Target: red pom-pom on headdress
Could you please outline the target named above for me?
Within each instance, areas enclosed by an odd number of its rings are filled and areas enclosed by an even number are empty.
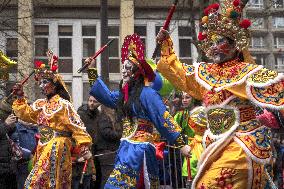
[[[34,63],[36,68],[40,68],[42,64],[44,64],[42,61],[36,60],[35,63]]]
[[[58,68],[58,66],[57,65],[53,65],[51,69],[54,73]]]
[[[218,10],[219,8],[219,4],[217,3],[215,3],[208,6],[208,7],[204,9],[204,13],[207,17],[208,16],[210,12],[214,12]]]
[[[240,27],[244,28],[245,29],[246,29],[251,26],[251,21],[249,19],[245,19],[240,22]]]
[[[202,33],[203,32],[199,32],[198,36],[198,40],[201,41],[207,38],[207,35]]]
[[[53,59],[54,61],[58,61],[58,56],[54,55],[53,54]]]
[[[217,11],[219,8],[219,4],[217,3],[215,3],[211,5],[212,9],[213,9]]]
[[[233,3],[234,6],[236,7],[240,5],[240,0],[234,0]]]

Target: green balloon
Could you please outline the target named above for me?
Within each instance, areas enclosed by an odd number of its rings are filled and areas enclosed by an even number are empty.
[[[165,78],[158,72],[158,73],[160,76],[162,80],[162,88],[158,91],[162,97],[170,95],[170,94],[174,89],[173,85]],[[146,59],[146,61],[151,67],[154,71],[157,69],[157,64],[151,59]]]
[[[159,92],[161,96],[166,96],[170,95],[170,94],[174,89],[173,85],[166,79],[161,75],[163,82],[162,88],[161,88]]]

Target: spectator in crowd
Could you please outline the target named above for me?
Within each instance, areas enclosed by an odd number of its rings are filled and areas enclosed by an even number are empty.
[[[8,138],[13,132],[15,128],[16,118],[17,117],[12,114],[11,113],[10,115],[11,111],[10,107],[6,105],[3,100],[0,103],[0,147],[1,151],[0,156],[0,188],[3,189],[16,189],[16,184],[15,180],[16,180],[12,164],[12,149]]]
[[[78,113],[83,122],[85,126],[87,131],[92,138],[93,144],[95,143],[96,137],[98,120],[99,112],[98,108],[100,105],[96,100],[96,99],[90,96],[88,99],[88,103],[83,105],[78,109]],[[94,188],[94,184],[92,181],[92,171],[88,170],[93,170],[91,169],[86,169],[89,171],[86,173],[85,173],[81,187],[80,186],[80,182],[82,171],[84,166],[84,162],[73,162],[72,171],[72,188],[75,189],[85,189]],[[94,150],[92,145],[92,154],[94,154]],[[91,166],[93,165],[89,165],[89,167]],[[72,158],[75,159],[77,158]]]
[[[12,137],[13,141],[17,143],[21,149],[23,153],[22,152],[23,155],[21,159],[17,161],[16,166],[17,189],[23,189],[25,181],[29,174],[28,165],[29,162],[32,158],[33,153],[35,150],[37,142],[36,139],[36,135],[38,132],[38,130],[36,126],[30,123],[23,122],[22,120],[18,120],[16,124],[16,130],[12,135]]]
[[[173,91],[169,96],[168,98],[164,98],[163,100],[165,104],[171,115],[175,115],[176,113],[182,109],[182,95],[181,93],[177,91]]]
[[[194,137],[194,133],[193,129],[189,126],[188,119],[190,115],[190,111],[196,107],[201,105],[201,102],[193,98],[188,94],[186,92],[182,92],[181,101],[182,105],[180,106],[182,107],[176,114],[174,118],[176,122],[180,125],[184,133],[185,134],[189,137],[193,138]]]
[[[114,123],[111,118],[115,117],[114,116],[110,109],[102,106],[101,111],[98,109],[101,104],[92,96],[89,96],[87,105],[83,105],[78,109],[78,113],[80,116],[86,127],[87,131],[91,136],[93,140],[92,153],[93,154],[98,156],[95,159],[94,157],[97,176],[97,179],[94,186],[91,188],[103,188],[108,177],[112,170],[113,170],[114,160],[116,153],[114,152],[118,149],[120,139],[122,135],[122,128],[120,128],[120,125],[114,127]],[[77,168],[81,167],[79,170],[83,170],[82,169],[82,165],[77,165]]]
[[[200,156],[203,150],[201,142],[202,137],[206,127],[201,127],[201,125],[199,124],[193,124],[191,117],[193,113],[192,110],[197,107],[201,105],[201,102],[195,99],[185,92],[182,92],[181,99],[181,108],[176,114],[174,118],[177,123],[179,124],[182,129],[183,134],[185,134],[188,138],[188,144],[190,144],[192,148],[196,149],[197,148],[199,150],[192,150],[191,155],[190,161],[191,175],[193,178],[196,174],[197,170],[197,163]],[[177,175],[181,175],[186,178],[188,177],[188,172],[187,161],[186,157],[183,162],[183,166],[181,172]],[[200,129],[194,128],[193,128],[193,125],[195,125]],[[197,131],[198,136],[197,137],[195,131]],[[200,116],[199,113],[198,116]],[[204,128],[202,129],[199,128]]]

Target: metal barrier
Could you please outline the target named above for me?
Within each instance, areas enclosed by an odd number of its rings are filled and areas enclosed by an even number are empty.
[[[183,157],[181,154],[180,150],[169,145],[166,145],[164,152],[164,159],[159,161],[159,173],[160,184],[159,189],[185,189],[187,188],[186,183],[187,179],[185,176],[183,179],[182,174]]]

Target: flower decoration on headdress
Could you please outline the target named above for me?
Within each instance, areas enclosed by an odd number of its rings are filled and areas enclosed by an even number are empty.
[[[208,6],[204,11],[205,16],[201,20],[201,31],[198,36],[199,43],[199,47],[205,52],[207,51],[214,40],[214,36],[218,35],[222,36],[227,37],[235,41],[237,50],[241,51],[245,49],[249,46],[250,40],[250,33],[248,28],[252,23],[247,19],[242,19],[242,15],[243,5],[240,0],[225,0],[221,6],[220,10],[220,5],[216,3]]]
[[[139,74],[141,74],[149,80],[150,82],[154,80],[155,76],[154,72],[148,63],[146,62],[145,57],[145,48],[143,43],[139,35],[135,34],[131,35],[129,35],[125,37],[124,42],[121,49],[121,62],[123,65],[125,61],[128,60],[134,63],[139,69]]]
[[[44,62],[37,60],[36,60],[34,64],[35,64],[35,73],[36,71],[35,78],[37,80],[39,80],[43,78],[49,79],[53,79],[57,78],[54,76],[57,74],[58,66],[58,57],[55,55],[53,53],[50,49],[47,53],[48,58],[48,62],[46,65]]]

